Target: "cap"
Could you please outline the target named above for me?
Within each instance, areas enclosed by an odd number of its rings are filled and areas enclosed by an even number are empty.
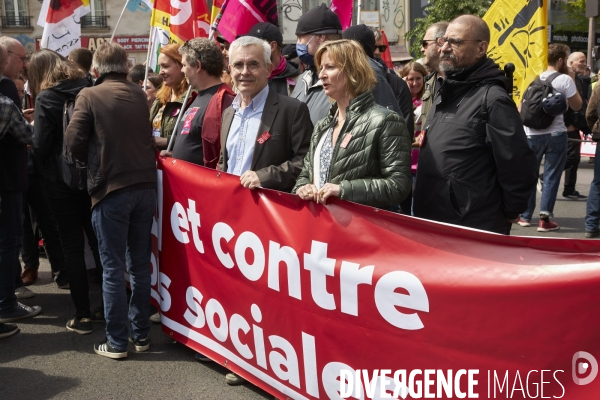
[[[278,44],[279,48],[283,46],[283,37],[280,29],[276,26],[268,22],[261,22],[256,24],[251,28],[249,32],[242,36],[250,36],[258,38],[269,41],[269,42],[274,41]]]
[[[363,48],[365,52],[370,58],[374,58],[374,54],[375,44],[376,43],[374,34],[372,30],[364,24],[348,27],[342,34],[343,39],[354,40],[360,43]]]
[[[294,58],[298,57],[296,50],[296,45],[294,44],[288,44],[283,47],[281,56],[282,55],[287,60],[295,59]]]
[[[324,4],[321,5],[310,10],[299,18],[295,34],[298,35],[311,34],[309,33],[318,34],[335,34],[333,33],[342,34],[342,27],[338,16]]]

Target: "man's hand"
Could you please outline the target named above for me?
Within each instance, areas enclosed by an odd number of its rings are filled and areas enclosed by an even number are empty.
[[[327,183],[320,189],[319,194],[317,201],[318,202],[322,204],[326,204],[326,200],[331,196],[338,197],[340,196],[340,185],[329,183]]]
[[[160,153],[160,157],[172,157],[172,151],[161,150]]]
[[[254,171],[245,171],[240,177],[240,181],[243,187],[251,189],[254,189],[260,187],[260,181],[257,175]]]
[[[26,120],[27,122],[32,123],[34,119],[34,109],[27,109],[23,110],[23,116]]]
[[[518,223],[520,219],[520,217],[517,217],[513,219],[508,219],[507,217],[506,221],[509,223],[514,224],[514,223]]]
[[[308,184],[299,188],[296,192],[296,193],[302,200],[313,201],[317,201],[318,197],[318,190],[316,186],[312,184]]]

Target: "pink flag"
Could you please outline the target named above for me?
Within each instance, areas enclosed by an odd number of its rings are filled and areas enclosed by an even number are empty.
[[[277,7],[276,0],[227,0],[223,6],[224,10],[220,21],[218,25],[218,29],[221,34],[227,41],[232,42],[239,36],[243,35],[249,32],[250,28],[257,23],[262,22],[270,22],[278,27]]]
[[[340,20],[342,26],[342,30],[346,29],[350,26],[352,22],[353,0],[332,0],[331,9],[333,11],[337,14]]]

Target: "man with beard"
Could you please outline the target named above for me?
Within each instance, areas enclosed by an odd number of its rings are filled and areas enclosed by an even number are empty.
[[[537,176],[535,169],[535,157],[528,145],[519,114],[515,105],[506,90],[507,81],[503,73],[494,62],[486,57],[490,34],[489,28],[481,18],[470,15],[456,17],[449,25],[444,36],[437,40],[441,52],[439,68],[447,76],[436,93],[422,136],[418,175],[414,195],[414,214],[418,217],[509,235],[511,224],[517,222],[520,212],[525,210]]]
[[[544,129],[534,129],[526,126],[525,130],[530,148],[533,150],[537,159],[536,172],[538,172],[543,157],[545,157],[543,180],[544,182],[541,194],[539,218],[537,232],[543,232],[554,231],[560,228],[556,222],[549,221],[552,216],[562,173],[564,169],[567,156],[567,128],[565,124],[563,115],[557,115],[549,127]],[[563,44],[549,44],[548,49],[548,69],[539,75],[541,80],[552,79],[551,84],[555,91],[562,93],[567,97],[570,108],[574,111],[579,111],[582,106],[582,100],[576,89],[575,78],[575,73],[567,68],[567,59],[569,55],[569,48]],[[536,203],[536,191],[532,189],[527,210],[520,216],[519,225],[526,227],[531,226],[531,221]]]
[[[576,75],[575,84],[583,103],[580,111],[576,112],[570,109],[564,114],[564,118],[568,139],[576,139],[573,141],[569,141],[567,145],[567,156],[565,165],[564,184],[564,188],[562,194],[563,198],[571,200],[581,200],[587,197],[578,192],[575,188],[577,177],[578,166],[581,160],[580,130],[586,135],[591,133],[591,129],[588,127],[585,116],[590,90],[591,79],[585,75],[588,70],[586,55],[581,52],[574,52],[568,58],[567,62],[569,69],[573,71]]]
[[[423,38],[422,43],[421,51],[424,55],[424,65],[433,72],[425,77],[425,90],[422,97],[421,116],[421,125],[425,126],[427,115],[432,108],[435,91],[441,84],[443,80],[444,74],[439,67],[440,47],[437,42],[439,38],[443,37],[448,26],[448,22],[442,21],[433,24],[427,29]]]

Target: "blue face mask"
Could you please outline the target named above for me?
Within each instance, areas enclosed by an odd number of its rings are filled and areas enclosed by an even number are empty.
[[[301,44],[297,43],[296,46],[296,50],[298,57],[301,61],[304,64],[308,66],[313,66],[314,64],[314,56],[309,54],[308,51],[308,45],[312,40],[314,38],[314,34],[309,41],[305,44]]]

